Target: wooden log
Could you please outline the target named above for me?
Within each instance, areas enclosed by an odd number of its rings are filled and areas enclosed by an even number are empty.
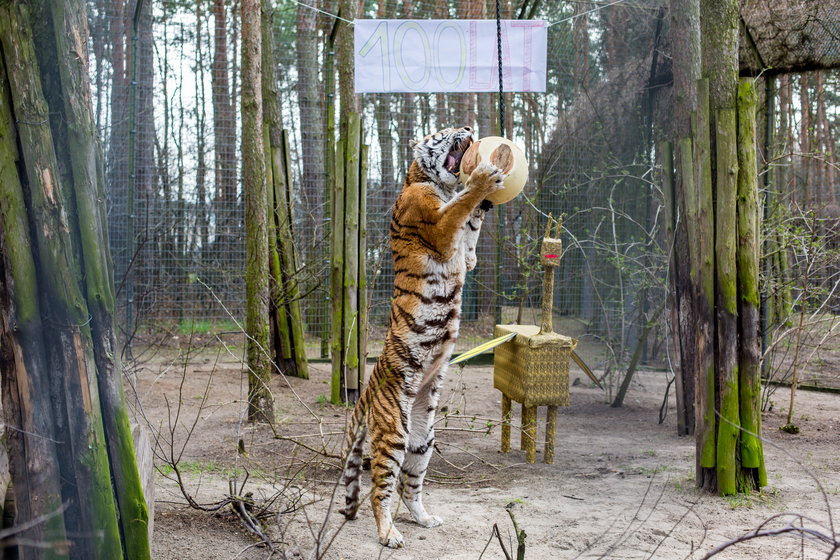
[[[17,3],[4,6],[0,19],[0,34],[12,96],[15,120],[23,125],[18,131],[29,189],[29,218],[38,224],[34,228],[39,286],[45,298],[43,305],[49,308],[51,321],[45,325],[45,340],[49,362],[52,401],[57,428],[59,467],[62,474],[62,495],[70,502],[65,518],[68,534],[78,535],[74,540],[74,553],[82,557],[122,558],[122,551],[115,503],[111,486],[107,452],[103,429],[96,369],[91,342],[90,316],[85,298],[76,279],[80,277],[78,260],[73,250],[65,203],[69,197],[68,186],[61,183],[50,126],[49,110],[43,93],[27,7]],[[95,531],[102,535],[101,539],[83,538]]]
[[[343,340],[343,291],[344,269],[344,166],[345,162],[344,153],[344,139],[339,139],[336,145],[334,188],[332,195],[332,225],[331,232],[332,246],[330,296],[332,307],[331,330],[331,401],[335,404],[340,404],[343,400],[342,382],[344,369]]]
[[[694,324],[686,326],[686,332],[695,332],[694,357],[694,366],[697,377],[695,388],[695,430],[699,430],[697,437],[697,471],[696,482],[699,487],[711,490],[716,487],[715,468],[716,463],[715,364],[714,286],[715,276],[713,184],[712,182],[708,79],[699,79],[697,83],[697,110],[692,119],[693,143],[692,168],[688,169],[682,161],[681,175],[694,174],[693,190],[691,195],[696,211],[694,219],[687,213],[686,218],[688,222],[696,221],[696,225],[689,232],[689,237],[696,236],[692,252],[694,256],[691,274],[693,278],[693,289],[690,293]]]
[[[367,221],[367,190],[366,186],[368,170],[368,157],[369,149],[368,145],[362,145],[360,155],[359,203],[358,264],[358,350],[359,367],[357,385],[360,392],[364,384],[367,346],[368,309],[366,253]]]
[[[668,288],[668,302],[670,313],[670,323],[674,332],[671,338],[676,359],[673,361],[679,366],[681,358],[680,345],[681,335],[679,318],[680,308],[679,303],[681,294],[674,288],[679,285],[676,246],[676,218],[677,214],[674,171],[674,163],[673,144],[664,141],[657,144],[656,152],[660,170],[659,175],[664,201],[664,239],[665,249],[669,255],[669,274],[672,280]],[[689,425],[693,426],[693,416],[690,422],[688,418],[689,412],[693,413],[693,394],[690,401],[692,405],[689,409],[686,405],[686,387],[682,370],[678,369],[675,373],[675,387],[677,430],[678,435],[689,435]]]
[[[737,198],[738,176],[737,141],[737,115],[735,109],[720,109],[715,112],[716,185],[715,259],[717,280],[717,348],[716,373],[719,385],[720,402],[716,454],[716,466],[718,490],[725,495],[737,492],[736,476],[740,459],[736,457],[740,426],[738,387],[738,341],[737,312],[738,308],[736,248],[737,242]]]
[[[284,205],[287,209],[287,219],[285,226],[281,224],[280,233],[283,238],[283,251],[285,255],[284,262],[288,262],[286,279],[287,307],[291,332],[292,356],[296,365],[296,375],[301,378],[308,379],[308,363],[306,355],[305,336],[303,325],[303,317],[300,305],[301,297],[298,278],[298,262],[293,225],[294,221],[291,182],[292,175],[289,133],[285,128],[282,132],[282,146],[284,166],[284,175],[286,184]]]
[[[143,425],[136,423],[132,423],[130,427],[132,435],[133,446],[137,460],[137,466],[143,491],[146,506],[149,513],[148,518],[148,537],[150,543],[152,540],[154,529],[155,479],[155,472],[154,461],[155,457],[149,437],[148,432]]]
[[[740,422],[743,429],[740,435],[740,455],[741,467],[748,470],[742,478],[747,485],[765,486],[767,482],[761,438],[761,415],[760,411],[761,391],[761,349],[759,315],[760,298],[759,293],[759,224],[758,183],[756,157],[756,113],[757,97],[751,77],[740,81],[738,93],[738,132],[737,136],[738,174],[738,200],[737,204],[738,232],[737,260],[738,264],[738,311],[740,340],[738,362],[738,386]]]
[[[114,324],[116,301],[108,250],[107,218],[103,202],[105,198],[101,154],[97,145],[87,68],[84,59],[77,55],[86,48],[87,28],[86,4],[79,0],[68,0],[67,2],[51,3],[53,27],[61,85],[67,139],[65,159],[69,161],[76,212],[70,228],[79,232],[83,275],[92,331],[94,355],[110,466],[117,502],[126,558],[131,559],[150,558],[148,521],[149,515],[136,461],[128,411],[125,401]]]
[[[53,413],[49,393],[50,381],[40,308],[37,273],[30,240],[30,224],[17,166],[17,136],[4,61],[0,56],[0,258],[0,372],[3,384],[3,418],[8,427],[6,445],[12,451],[10,469],[16,493],[16,521],[22,523],[52,514],[60,509],[62,501]],[[63,515],[56,515],[43,524],[37,524],[20,535],[23,539],[52,545],[66,542]],[[67,556],[50,545],[45,551],[44,557],[62,558]],[[0,17],[5,17],[4,9],[0,7]]]
[[[348,402],[355,402],[360,387],[359,382],[360,357],[358,353],[359,321],[359,302],[358,298],[359,280],[359,247],[358,243],[360,222],[360,203],[359,196],[361,137],[361,116],[354,112],[347,115],[347,140],[345,146],[345,161],[344,246],[344,278],[342,287],[343,307],[342,317],[343,321],[343,333],[342,342],[345,357],[344,361],[345,371],[343,382]]]

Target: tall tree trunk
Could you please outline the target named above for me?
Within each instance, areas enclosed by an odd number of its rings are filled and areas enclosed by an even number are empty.
[[[834,182],[837,175],[836,164],[836,149],[831,129],[831,124],[827,117],[826,104],[825,71],[817,71],[815,77],[814,102],[816,106],[815,117],[815,127],[819,153],[821,159],[816,163],[819,170],[819,179],[815,183],[823,194],[823,204],[837,206],[837,194]]]
[[[800,113],[799,150],[800,154],[799,158],[800,166],[798,175],[803,188],[803,205],[806,210],[815,210],[818,203],[814,187],[811,182],[811,176],[812,160],[810,156],[812,149],[812,125],[809,75],[805,72],[799,75]]]
[[[232,267],[235,271],[234,254],[237,250],[235,240],[238,236],[237,182],[235,121],[231,87],[228,52],[227,19],[225,0],[213,0],[214,30],[214,50],[211,71],[211,84],[213,104],[214,162],[214,210],[216,226],[215,232],[216,269]],[[223,293],[229,297],[228,286],[223,286]]]
[[[360,108],[358,97],[354,92],[354,66],[353,29],[346,23],[341,21],[337,23],[336,50],[339,80],[340,115],[343,117],[352,112],[359,112]],[[342,18],[352,21],[356,14],[356,0],[338,0],[339,11]]]
[[[320,230],[324,216],[324,171],[325,167],[323,123],[321,109],[318,54],[319,40],[316,24],[317,12],[300,4],[297,9],[296,57],[298,77],[298,100],[301,128],[301,158],[304,171],[301,175],[301,194],[307,210],[303,218],[302,235],[298,239],[306,243],[305,266],[313,277],[309,280],[310,288],[314,288],[318,279],[322,253],[325,247],[315,236]],[[317,328],[319,319],[323,314],[322,306],[327,305],[323,298],[318,298],[317,304],[310,307],[307,323],[313,328]]]
[[[153,298],[147,297],[162,286],[154,284],[154,278],[159,272],[159,263],[155,261],[153,252],[142,250],[151,236],[150,217],[156,214],[158,201],[154,181],[155,158],[154,69],[153,1],[146,0],[141,7],[136,25],[133,23],[135,2],[130,3],[131,9],[126,12],[127,22],[132,22],[132,33],[137,35],[132,40],[131,57],[137,60],[132,62],[135,72],[131,78],[136,84],[134,164],[132,169],[134,177],[128,176],[135,201],[133,214],[137,217],[127,216],[136,223],[134,229],[135,235],[129,246],[134,248],[133,256],[137,255],[132,266],[133,270],[129,278],[131,291],[129,303],[138,319],[142,311],[147,310]],[[128,327],[136,328],[136,321]]]
[[[206,179],[207,175],[206,156],[206,104],[205,81],[204,36],[204,0],[197,0],[196,5],[196,33],[195,44],[197,63],[195,76],[196,102],[194,110],[194,116],[196,124],[196,215],[197,234],[194,238],[194,244],[191,252],[196,255],[200,263],[204,264],[209,240],[209,221]]]
[[[678,216],[688,217],[671,224],[675,237],[671,263],[672,330],[677,339],[680,359],[677,380],[678,401],[684,406],[677,410],[679,435],[694,435],[696,422],[694,401],[699,368],[698,357],[699,350],[689,336],[698,320],[697,315],[701,290],[704,268],[697,268],[696,286],[692,279],[692,270],[699,261],[699,250],[695,247],[696,237],[689,237],[689,228],[696,216],[696,184],[694,173],[691,114],[697,111],[697,81],[700,76],[701,63],[700,42],[700,11],[699,0],[684,1],[672,0],[670,4],[673,63],[673,108],[671,122],[674,141],[673,165],[668,157],[663,163],[668,174],[674,167],[674,208],[671,214],[673,221]],[[693,258],[678,258],[677,255],[693,255]],[[704,327],[708,328],[708,317],[705,317]],[[707,302],[702,308],[710,308]],[[701,455],[698,449],[698,460]]]
[[[268,217],[263,136],[263,113],[261,75],[261,16],[259,0],[241,0],[242,47],[242,89],[241,98],[243,189],[245,204],[246,250],[246,267],[245,271],[246,297],[247,366],[249,383],[248,416],[251,421],[273,422],[273,398],[270,391],[269,326],[268,310],[269,300],[269,270],[267,221]]]
[[[262,89],[264,113],[264,128],[268,208],[269,254],[274,284],[271,288],[272,300],[270,311],[274,317],[276,362],[288,374],[308,379],[308,367],[305,348],[304,322],[301,311],[300,279],[301,275],[297,254],[296,241],[300,237],[295,235],[292,208],[292,178],[288,131],[282,131],[280,101],[275,74],[275,57],[271,0],[262,0]]]

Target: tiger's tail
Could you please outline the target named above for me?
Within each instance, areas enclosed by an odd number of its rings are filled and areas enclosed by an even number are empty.
[[[355,406],[343,445],[342,455],[345,459],[343,478],[346,490],[345,506],[339,510],[349,520],[354,519],[359,507],[360,481],[363,459],[363,447],[367,431],[367,425],[366,418],[369,406],[368,399],[369,392],[365,390]]]

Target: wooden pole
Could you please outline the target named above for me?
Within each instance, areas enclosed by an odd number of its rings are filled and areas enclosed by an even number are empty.
[[[716,373],[719,385],[720,404],[717,436],[716,463],[718,489],[723,495],[737,492],[736,474],[739,467],[736,455],[740,425],[738,388],[737,275],[736,248],[737,236],[737,198],[738,176],[737,144],[737,115],[735,109],[718,109],[715,114],[716,176],[715,248],[717,311],[717,350]]]
[[[680,310],[679,306],[680,294],[674,288],[680,281],[674,277],[680,272],[676,262],[676,243],[671,244],[676,234],[676,199],[674,175],[673,145],[669,142],[663,142],[658,143],[657,154],[661,170],[660,179],[664,200],[664,237],[665,249],[669,255],[669,270],[672,280],[668,288],[668,303],[670,310],[671,339],[675,355],[674,363],[680,368],[680,342],[682,338],[679,317]],[[684,377],[681,371],[677,370],[674,377],[675,387],[677,430],[678,435],[689,435],[689,426],[693,426],[693,418],[689,421],[689,413],[693,407],[687,407],[685,390]]]
[[[358,297],[359,279],[359,253],[360,199],[359,195],[361,139],[361,119],[358,113],[352,112],[347,117],[347,141],[345,145],[345,157],[344,252],[344,277],[342,294],[343,300],[343,334],[341,343],[343,348],[345,373],[343,380],[345,398],[347,402],[355,402],[360,387],[359,382],[359,301]]]
[[[147,510],[133,446],[133,438],[122,385],[122,373],[113,320],[116,304],[108,251],[107,217],[102,202],[105,198],[101,155],[96,142],[96,132],[91,108],[89,79],[85,63],[77,54],[83,47],[80,43],[87,25],[85,4],[78,0],[50,4],[61,78],[64,119],[67,125],[67,147],[72,176],[77,219],[74,224],[81,240],[81,257],[85,283],[85,293],[91,320],[94,354],[111,474],[116,492],[126,556],[130,559],[150,557]]]
[[[366,227],[367,221],[367,191],[366,186],[368,170],[368,161],[369,146],[362,144],[360,154],[359,204],[358,263],[358,319],[357,323],[358,333],[358,352],[359,366],[357,388],[360,392],[364,382],[367,351],[368,303],[367,290],[366,245],[367,231]]]
[[[760,411],[761,389],[761,349],[759,313],[759,257],[758,250],[760,239],[759,226],[758,184],[756,158],[756,112],[757,98],[751,78],[740,79],[738,94],[738,215],[738,311],[740,343],[738,360],[739,406],[740,419],[743,430],[740,435],[740,453],[741,467],[746,471],[742,477],[744,484],[761,487],[767,484],[761,436],[761,415]]]
[[[510,452],[510,446],[511,428],[510,424],[511,418],[511,399],[503,393],[502,396],[502,416],[501,439],[501,452],[506,453]]]
[[[342,396],[343,360],[343,292],[344,270],[344,238],[345,234],[344,225],[344,168],[345,164],[344,151],[345,139],[339,139],[336,144],[334,187],[332,194],[332,237],[331,280],[330,298],[332,305],[331,332],[331,354],[332,358],[331,387],[331,401],[335,404],[340,404],[343,400]]]
[[[7,445],[10,450],[10,468],[16,495],[16,521],[20,524],[60,511],[62,502],[53,412],[49,392],[50,379],[38,291],[38,279],[30,238],[30,223],[16,163],[19,157],[14,119],[10,109],[10,94],[5,65],[0,55],[0,258],[0,341],[0,371],[3,381],[3,417],[7,425],[13,428],[7,431]],[[44,556],[48,558],[65,558],[55,545],[66,547],[66,537],[62,515],[56,515],[43,524],[37,524],[20,535],[24,539],[48,544]],[[5,17],[4,10],[0,8],[0,16]],[[10,294],[6,287],[14,287]]]
[[[57,435],[59,464],[62,473],[64,498],[71,500],[66,517],[68,533],[83,535],[96,526],[103,536],[100,540],[79,539],[75,541],[81,556],[122,558],[122,550],[104,437],[96,371],[92,348],[88,309],[80,287],[76,281],[79,266],[72,248],[64,201],[68,198],[67,185],[62,184],[53,145],[49,112],[38,73],[38,62],[29,24],[31,20],[25,5],[7,4],[0,17],[0,33],[16,122],[25,123],[18,130],[30,196],[30,216],[38,225],[34,229],[38,257],[39,285],[46,297],[45,305],[50,311],[51,322],[45,326],[45,341],[52,371],[50,392],[56,420],[59,424]]]
[[[687,340],[683,350],[692,350],[697,379],[695,389],[695,429],[700,431],[697,437],[697,472],[696,482],[699,487],[710,489],[716,488],[716,417],[715,413],[716,397],[714,347],[715,349],[714,300],[715,265],[714,236],[715,231],[710,148],[709,91],[707,79],[699,79],[697,83],[697,110],[692,119],[693,139],[681,139],[678,144],[680,163],[679,171],[683,182],[691,181],[690,185],[684,183],[686,206],[689,210],[685,214],[691,256],[691,277],[684,279],[693,286],[688,293],[694,310],[693,324],[686,325],[685,333],[694,332],[693,340]]]
[[[285,198],[281,201],[286,209],[286,222],[281,224],[279,231],[283,242],[284,262],[288,263],[286,269],[286,279],[287,309],[291,330],[291,337],[292,355],[295,364],[296,376],[305,379],[309,378],[302,313],[300,305],[301,298],[298,277],[298,262],[293,225],[294,221],[291,188],[291,181],[292,177],[289,132],[285,128],[282,132],[282,141],[281,146],[283,154],[285,185]]]

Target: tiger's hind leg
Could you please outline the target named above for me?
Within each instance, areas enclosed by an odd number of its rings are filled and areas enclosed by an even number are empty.
[[[400,480],[400,493],[404,503],[416,523],[424,527],[434,527],[443,524],[443,519],[427,512],[422,501],[423,485],[427,469],[434,447],[434,430],[433,426],[439,391],[438,383],[436,382],[423,388],[416,398],[411,410],[411,430],[408,437],[408,442]]]
[[[405,427],[401,418],[407,418],[408,411],[396,410],[398,417],[370,423],[372,461],[371,466],[372,475],[371,484],[371,503],[377,526],[380,544],[390,548],[399,548],[403,546],[403,537],[393,524],[391,508],[399,474],[405,455],[406,440]],[[400,406],[407,406],[401,403]]]

